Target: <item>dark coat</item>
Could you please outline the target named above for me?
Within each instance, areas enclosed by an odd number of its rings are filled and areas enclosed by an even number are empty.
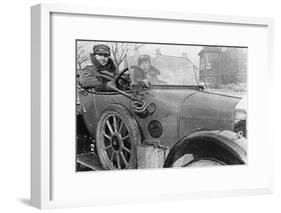
[[[111,80],[114,80],[114,76],[117,74],[116,69],[116,68],[113,61],[109,57],[109,60],[106,66],[102,66],[99,62],[92,57],[92,63],[94,63],[90,66],[86,66],[82,71],[79,77],[79,82],[82,88],[93,88],[97,91],[105,91],[106,89],[106,83]]]

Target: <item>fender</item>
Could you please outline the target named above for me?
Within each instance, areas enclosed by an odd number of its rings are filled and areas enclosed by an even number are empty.
[[[183,138],[173,146],[168,155],[165,161],[164,168],[172,167],[173,163],[187,153],[191,153],[191,149],[195,149],[199,150],[208,144],[208,148],[212,146],[214,147],[218,147],[230,155],[235,158],[236,164],[247,164],[247,140],[242,136],[238,134],[231,131],[225,130],[224,131],[218,130],[214,130],[212,131],[198,131],[191,134]]]

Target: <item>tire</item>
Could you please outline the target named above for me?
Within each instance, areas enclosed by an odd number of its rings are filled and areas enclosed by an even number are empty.
[[[203,167],[223,165],[227,165],[227,163],[220,160],[214,157],[195,157],[197,156],[193,154],[189,154],[183,156],[175,162],[174,161],[173,167]]]
[[[96,147],[99,158],[102,165],[104,169],[108,169],[112,170],[117,169],[133,169],[137,168],[137,150],[136,146],[140,143],[140,132],[136,121],[127,110],[123,107],[119,105],[111,105],[104,111],[100,118],[98,122],[96,134]]]
[[[235,165],[246,164],[239,156],[238,154],[234,152],[227,146],[217,142],[213,141],[209,138],[201,138],[201,140],[196,140],[185,143],[181,146],[176,149],[172,151],[172,156],[164,166],[165,167],[201,167],[206,166],[227,165]]]
[[[183,166],[184,167],[198,167],[213,166],[217,166],[226,165],[225,163],[220,161],[216,159],[208,158],[200,158],[202,159],[198,158],[200,159],[193,160]]]

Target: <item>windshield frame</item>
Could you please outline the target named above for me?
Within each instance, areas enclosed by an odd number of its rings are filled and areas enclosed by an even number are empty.
[[[196,68],[195,65],[192,64],[193,73],[195,84],[174,84],[164,83],[160,84],[152,83],[147,79],[145,80],[148,80],[153,87],[156,86],[160,87],[164,86],[179,87],[196,87],[196,88],[200,87],[199,80],[197,77],[195,69]],[[128,66],[128,71],[131,83],[129,84],[137,84],[138,81],[135,80],[133,76],[134,76],[134,69],[133,71],[132,67],[137,67],[135,66]]]
[[[192,66],[192,82],[193,80],[194,84],[178,84],[170,83],[172,84],[166,83],[165,84],[165,79],[156,79],[160,81],[160,82],[163,81],[163,83],[153,83],[150,79],[146,79],[154,86],[164,86],[162,85],[171,86],[178,86],[183,87],[181,86],[192,87],[200,87],[198,76],[197,76],[196,72],[197,70],[199,76],[199,70],[190,59],[188,62]],[[140,66],[136,65],[132,65],[129,58],[128,59],[128,55],[125,56],[124,64],[126,64],[128,68],[129,72],[130,79],[133,84],[137,83],[137,81],[132,77],[134,76],[133,72],[131,68],[132,67],[136,68],[137,66],[140,70],[141,69]],[[186,58],[178,56],[170,55],[162,55],[160,56],[179,58],[186,59]],[[151,68],[158,70],[158,72],[161,72],[161,70],[159,69],[150,61],[150,64]],[[153,56],[152,58],[149,54],[150,60],[153,58]],[[189,75],[188,72],[187,71],[187,76],[190,75],[191,73]],[[190,69],[188,68],[188,66],[186,70]],[[163,70],[162,71],[163,73]]]

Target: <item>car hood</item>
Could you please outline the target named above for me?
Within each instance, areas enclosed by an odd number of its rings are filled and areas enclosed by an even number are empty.
[[[179,107],[178,114],[178,130],[177,134],[179,139],[195,131],[204,130],[227,130],[234,131],[234,115],[236,106],[240,100],[240,98],[236,97],[207,92],[198,92],[188,96],[184,99]]]
[[[144,100],[148,106],[153,103],[156,105],[156,111],[144,118],[136,115],[136,119],[142,130],[145,139],[150,140],[155,140],[149,133],[148,129],[148,125],[151,121],[156,120],[162,124],[163,130],[163,134],[157,140],[160,140],[163,145],[172,146],[181,138],[191,133],[200,129],[217,129],[233,130],[234,126],[233,119],[235,107],[240,99],[234,97],[205,92],[195,88],[176,86],[164,86],[152,86],[151,89],[147,90]]]

